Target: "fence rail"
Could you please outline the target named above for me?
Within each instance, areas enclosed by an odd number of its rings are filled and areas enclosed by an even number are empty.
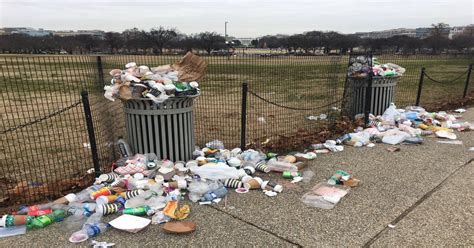
[[[103,97],[103,86],[110,81],[108,72],[115,68],[122,68],[128,62],[153,66],[172,63],[179,60],[181,56],[137,56],[129,55],[79,56],[27,56],[5,55],[0,57],[0,116],[2,120],[0,128],[0,206],[4,206],[53,199],[65,193],[76,190],[90,183],[95,175],[86,173],[93,168],[97,171],[107,171],[111,162],[115,157],[112,144],[121,136],[126,137],[123,109],[120,101],[110,102]],[[217,139],[222,140],[228,148],[294,134],[301,130],[311,130],[320,125],[330,125],[333,118],[340,114],[342,103],[349,97],[344,91],[348,56],[281,56],[275,57],[241,56],[224,57],[210,56],[205,58],[209,65],[206,77],[200,82],[201,94],[195,105],[195,131],[197,144],[202,145],[210,140]],[[421,104],[464,97],[474,89],[470,81],[473,59],[473,55],[405,55],[381,54],[376,56],[381,63],[391,62],[405,67],[407,71],[397,84],[396,104],[401,105],[412,105],[416,102]],[[86,120],[87,110],[80,107],[82,90],[87,90],[91,113]],[[247,82],[248,96],[242,89],[242,82]],[[93,137],[87,130],[93,127]],[[427,68],[419,76],[421,67]],[[329,118],[315,118],[323,114]]]

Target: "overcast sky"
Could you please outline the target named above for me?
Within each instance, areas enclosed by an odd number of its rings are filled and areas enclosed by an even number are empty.
[[[312,30],[333,30],[345,33],[380,30],[403,27],[410,28],[428,26],[433,23],[443,22],[456,26],[474,23],[474,0],[324,0],[242,0],[238,1],[226,0],[113,0],[0,0],[0,27],[28,27],[58,30],[97,29],[108,31],[122,31],[128,28],[137,27],[141,29],[148,29],[155,26],[175,27],[182,32],[189,34],[204,31],[214,31],[224,34],[224,23],[228,20],[228,34],[237,37],[254,37],[266,34],[292,34]]]

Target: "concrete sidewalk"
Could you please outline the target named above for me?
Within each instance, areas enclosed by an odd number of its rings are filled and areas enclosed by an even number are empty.
[[[310,183],[292,185],[277,174],[263,175],[264,179],[270,177],[284,186],[284,192],[273,198],[266,197],[260,190],[241,195],[233,192],[229,195],[227,207],[224,208],[223,202],[215,206],[202,206],[192,203],[190,219],[197,223],[199,229],[193,234],[180,236],[163,233],[160,226],[152,225],[138,234],[129,234],[112,229],[95,239],[116,243],[116,247],[145,246],[313,246],[418,246],[423,245],[474,246],[474,195],[471,191],[474,187],[474,164],[470,162],[474,157],[474,153],[466,150],[474,145],[474,132],[457,133],[465,145],[439,144],[436,138],[427,138],[424,145],[402,145],[400,152],[391,153],[386,150],[388,145],[378,144],[372,148],[359,148],[345,147],[344,152],[320,156],[306,168],[316,173]],[[338,169],[351,171],[355,177],[362,181],[361,187],[355,188],[332,210],[309,208],[300,202],[301,196],[319,182],[324,181]],[[0,239],[0,246],[40,246],[69,247],[73,246],[67,240],[72,231],[62,229],[61,223],[57,223],[45,229],[33,231],[21,236]],[[466,120],[474,122],[474,108],[463,115]],[[396,227],[392,229],[387,226],[391,223]],[[106,217],[110,220],[117,216]]]

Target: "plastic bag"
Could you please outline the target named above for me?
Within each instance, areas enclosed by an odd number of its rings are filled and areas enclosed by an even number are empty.
[[[192,202],[196,202],[200,200],[203,195],[207,192],[219,188],[220,185],[216,182],[213,182],[197,181],[196,180],[189,183],[188,188],[189,194],[189,198]]]
[[[396,107],[394,103],[391,103],[389,107],[389,108],[386,109],[382,116],[382,119],[387,122],[392,123],[394,123],[396,119],[400,117],[400,113],[398,112]]]
[[[111,101],[115,101],[114,96],[118,94],[120,86],[120,85],[115,84],[115,85],[108,86],[110,85],[104,86],[105,94],[104,92],[104,97]]]
[[[303,195],[301,199],[304,204],[311,207],[315,207],[325,209],[331,209],[350,191],[350,187],[345,186],[341,185],[330,185],[326,183],[319,183],[308,192]]]
[[[238,179],[240,174],[238,170],[234,167],[230,167],[227,165],[223,163],[218,163],[216,164],[205,164],[199,167],[194,167],[190,168],[191,172],[198,175],[202,178],[213,180],[215,181],[220,180],[224,180],[230,178],[234,179]]]

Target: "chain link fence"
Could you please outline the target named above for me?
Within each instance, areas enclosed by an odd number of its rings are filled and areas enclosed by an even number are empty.
[[[2,120],[0,128],[0,206],[3,207],[54,199],[68,192],[77,190],[91,183],[95,175],[87,173],[93,166],[89,139],[80,96],[81,91],[88,90],[101,171],[108,171],[111,163],[115,158],[113,143],[121,136],[126,137],[122,105],[120,101],[110,102],[103,97],[103,86],[110,81],[109,70],[123,67],[127,63],[133,61],[140,65],[154,66],[175,63],[181,56],[129,56],[115,55],[93,56],[53,56],[9,55],[0,57],[0,116]],[[227,148],[240,146],[242,125],[246,126],[245,143],[259,144],[288,135],[329,125],[339,116],[344,94],[348,56],[273,56],[243,55],[239,56],[204,56],[209,65],[206,77],[200,83],[201,95],[195,102],[195,131],[197,144],[201,146],[213,139],[222,140]],[[453,99],[462,97],[468,65],[474,62],[472,56],[432,55],[404,55],[383,54],[376,55],[381,63],[392,62],[408,69],[397,85],[396,103],[401,106],[415,104],[419,84],[421,68],[425,67],[427,76],[422,89],[421,104]],[[242,83],[248,83],[247,106],[244,113],[242,107]],[[468,89],[472,91],[472,82]],[[247,118],[242,122],[243,114]]]

